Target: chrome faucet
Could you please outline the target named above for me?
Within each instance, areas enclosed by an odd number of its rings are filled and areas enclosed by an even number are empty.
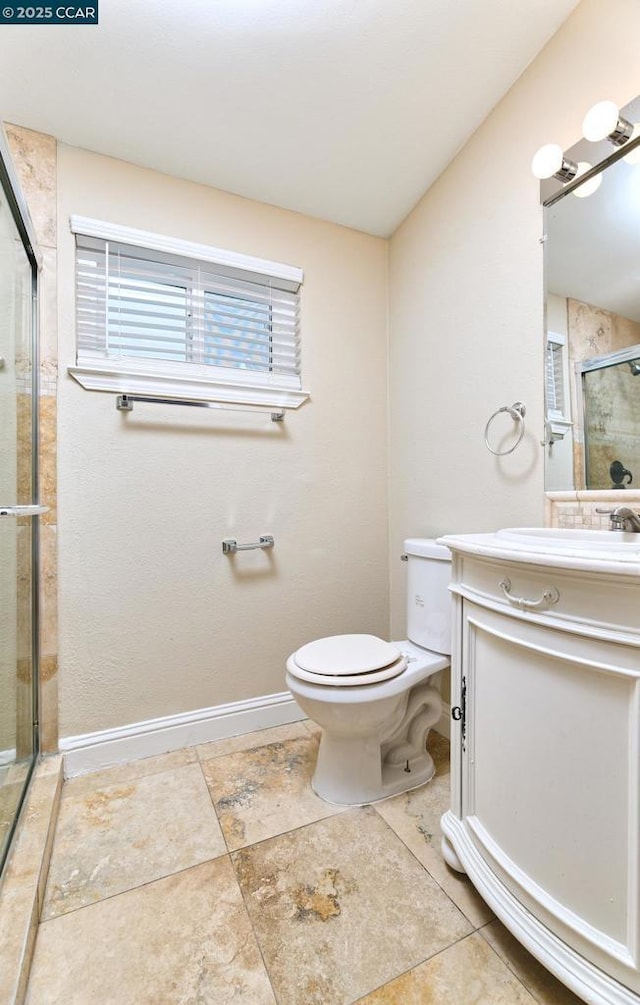
[[[615,508],[610,514],[610,530],[628,531],[640,533],[640,516],[627,506],[622,505]]]

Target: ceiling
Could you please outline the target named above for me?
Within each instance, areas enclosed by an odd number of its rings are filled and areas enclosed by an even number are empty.
[[[579,0],[166,0],[100,0],[99,26],[9,25],[0,26],[0,119],[52,134],[62,141],[265,202],[386,237],[393,231],[571,12]]]

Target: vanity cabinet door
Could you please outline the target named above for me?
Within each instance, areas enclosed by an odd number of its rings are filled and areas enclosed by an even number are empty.
[[[638,976],[640,915],[638,858],[640,762],[640,651],[635,647],[583,637],[492,610],[465,600],[462,605],[461,672],[467,696],[461,758],[461,814],[468,837],[493,873],[523,905],[568,944],[625,985],[640,992]]]

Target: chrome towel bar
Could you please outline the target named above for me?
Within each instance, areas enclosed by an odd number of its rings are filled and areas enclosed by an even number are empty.
[[[284,410],[274,411],[267,408],[255,407],[223,403],[183,399],[176,399],[142,395],[121,394],[116,397],[116,407],[118,411],[132,412],[134,402],[146,402],[173,405],[182,405],[194,407],[213,408],[220,408],[240,411],[257,412],[270,412],[272,422],[284,422],[285,414]]]
[[[234,554],[239,551],[244,551],[260,549],[264,550],[274,548],[274,537],[270,535],[264,535],[260,537],[258,542],[253,542],[239,545],[235,539],[226,539],[222,541],[222,548],[223,554]]]

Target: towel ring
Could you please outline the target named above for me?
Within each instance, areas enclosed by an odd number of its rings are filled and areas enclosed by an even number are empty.
[[[513,452],[522,441],[525,431],[524,417],[526,413],[526,407],[523,402],[517,401],[511,406],[503,406],[493,413],[486,424],[484,436],[486,448],[494,455],[499,456],[504,456]],[[489,430],[492,423],[498,415],[505,412],[511,415],[512,419],[519,424],[519,431],[517,439],[510,448],[503,450],[495,450],[490,446],[488,438]]]

